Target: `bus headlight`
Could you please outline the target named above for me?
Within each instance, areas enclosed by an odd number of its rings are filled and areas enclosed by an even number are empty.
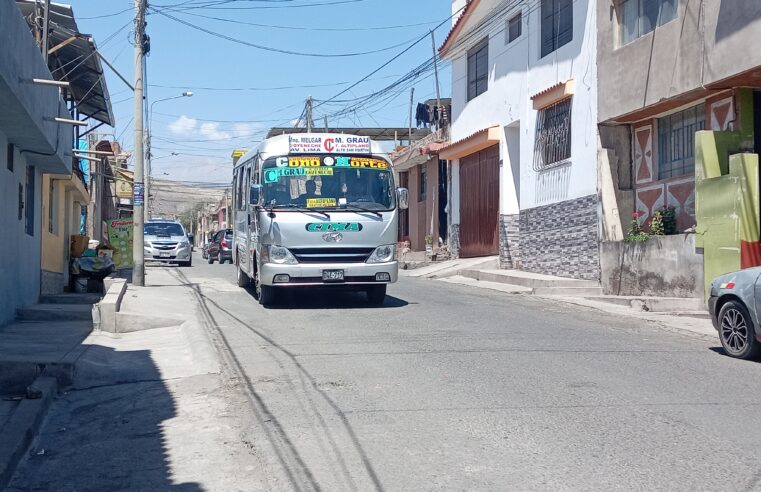
[[[262,250],[262,263],[289,264],[297,264],[298,262],[289,250],[285,247],[273,245],[267,245]]]
[[[394,259],[396,251],[396,244],[390,245],[385,245],[377,247],[370,256],[365,263],[383,263],[392,261]]]

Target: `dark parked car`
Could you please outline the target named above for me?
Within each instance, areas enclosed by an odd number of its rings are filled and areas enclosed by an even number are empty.
[[[218,232],[214,235],[207,249],[207,260],[210,265],[217,260],[220,264],[226,261],[233,262],[232,256],[233,238],[233,233],[232,229],[227,229]]]

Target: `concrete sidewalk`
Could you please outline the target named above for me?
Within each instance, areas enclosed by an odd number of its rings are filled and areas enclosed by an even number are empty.
[[[663,304],[653,303],[662,310],[643,310],[639,303],[643,298],[626,298],[614,296],[580,296],[558,295],[543,295],[537,292],[535,288],[500,282],[483,281],[460,275],[455,275],[437,280],[445,282],[498,291],[507,294],[531,295],[545,299],[549,302],[560,302],[597,310],[617,315],[640,319],[648,323],[668,331],[712,341],[717,341],[717,334],[706,312],[689,310],[682,311],[665,309]],[[676,298],[678,308],[690,308],[695,309],[701,305],[699,300]],[[659,299],[667,304],[671,299],[665,298]]]
[[[246,424],[237,418],[241,398],[233,394],[221,374],[219,359],[197,315],[197,307],[190,287],[181,285],[169,268],[149,268],[146,287],[129,286],[123,300],[121,314],[126,318],[134,317],[133,330],[128,333],[93,332],[76,344],[77,355],[72,383],[52,406],[48,419],[10,484],[8,490],[71,490],[83,487],[94,490],[112,490],[118,488],[156,490],[179,487],[190,490],[227,490],[242,482],[241,477],[247,470],[230,455],[245,455],[247,450],[238,430]]]

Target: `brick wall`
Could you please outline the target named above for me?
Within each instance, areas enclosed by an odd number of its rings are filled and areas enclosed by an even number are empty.
[[[600,274],[598,236],[598,199],[595,194],[576,199],[520,211],[520,224],[519,241],[520,261],[522,270],[559,276],[591,280],[598,280]]]
[[[500,268],[509,269],[517,268],[519,264],[520,254],[519,250],[520,238],[519,225],[521,217],[517,214],[511,215],[500,215],[499,227],[500,255]]]

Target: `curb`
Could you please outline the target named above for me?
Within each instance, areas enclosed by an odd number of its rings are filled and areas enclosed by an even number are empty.
[[[57,392],[58,386],[55,377],[40,376],[28,387],[26,397],[19,402],[18,406],[3,428],[3,438],[0,442],[0,489],[7,487],[16,469],[42,426],[46,414]]]
[[[122,301],[127,289],[127,279],[115,278],[109,281],[107,289],[103,298],[99,303],[95,305],[99,314],[98,319],[93,319],[95,325],[94,329],[112,333],[115,333],[117,329],[117,314],[120,310]]]

